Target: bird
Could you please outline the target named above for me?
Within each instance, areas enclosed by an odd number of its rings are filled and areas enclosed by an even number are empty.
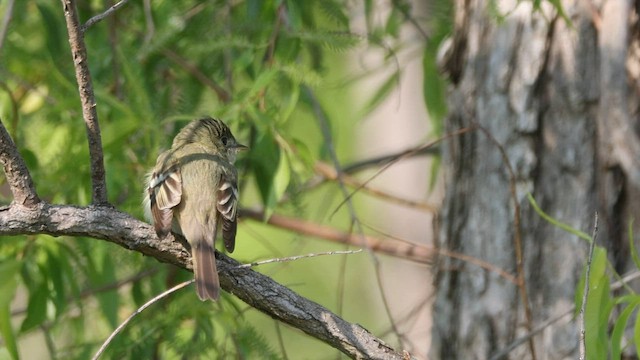
[[[233,164],[239,151],[246,150],[247,146],[238,143],[227,126],[220,120],[208,117],[190,121],[175,137],[171,147],[158,156],[155,167],[147,176],[147,184],[144,199],[144,206],[147,216],[153,223],[156,234],[161,239],[166,237],[171,231],[183,235],[190,244],[197,295],[201,301],[210,300],[216,301],[219,297],[220,287],[215,258],[215,241],[218,233],[221,233],[227,252],[234,252],[237,227],[238,191],[238,179],[237,170]]]

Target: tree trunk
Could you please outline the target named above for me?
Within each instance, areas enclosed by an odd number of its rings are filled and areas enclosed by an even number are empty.
[[[489,359],[499,354],[513,342],[547,320],[569,312],[574,304],[574,295],[588,250],[588,243],[553,226],[537,216],[525,195],[531,193],[546,213],[578,230],[591,234],[596,210],[600,216],[599,245],[606,246],[617,269],[622,272],[630,261],[626,237],[627,220],[640,214],[638,201],[640,149],[637,133],[639,58],[637,11],[629,1],[561,1],[570,25],[544,0],[540,11],[533,11],[533,1],[456,0],[454,37],[443,67],[451,80],[448,129],[473,128],[470,132],[456,137],[445,146],[444,163],[449,165],[447,172],[447,192],[441,216],[439,247],[483,260],[520,278],[514,283],[498,273],[452,257],[441,257],[436,267],[436,296],[431,359]],[[577,359],[579,325],[568,315],[526,341],[502,358],[523,359]],[[499,5],[500,19],[493,9],[493,5]]]

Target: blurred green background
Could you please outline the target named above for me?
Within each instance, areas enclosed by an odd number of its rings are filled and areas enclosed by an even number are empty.
[[[318,176],[313,166],[319,161],[331,162],[332,145],[342,165],[422,144],[440,134],[444,113],[444,83],[437,75],[436,50],[450,30],[449,2],[432,5],[398,0],[389,2],[333,0],[287,1],[197,1],[135,0],[86,31],[86,42],[102,133],[109,199],[114,206],[142,220],[141,202],[144,176],[181,127],[194,118],[212,116],[225,120],[239,141],[252,148],[237,161],[241,179],[241,205],[310,221],[345,231],[359,231],[347,206],[339,206],[344,197],[337,183],[329,181],[311,189],[305,185]],[[96,239],[37,235],[0,238],[0,298],[2,334],[0,359],[13,358],[6,344],[15,336],[22,359],[88,359],[119,323],[143,303],[174,284],[192,278],[192,274]],[[61,3],[54,0],[21,0],[0,2],[5,33],[0,50],[0,116],[27,163],[41,198],[51,203],[89,205],[91,194],[87,141]],[[142,312],[111,344],[103,358],[189,358],[265,358],[320,359],[341,357],[337,351],[250,308],[227,293],[217,304],[199,302],[190,286]],[[321,257],[255,268],[299,293],[360,324],[395,346],[420,354],[428,347],[428,324],[411,311],[428,306],[428,267],[365,252],[353,255]],[[242,220],[233,257],[243,262],[348,248],[344,245],[299,235],[255,221]],[[386,226],[394,222],[390,203],[357,193],[352,199],[366,232],[382,237],[404,236]],[[400,185],[406,175],[386,175],[392,191],[405,191],[417,202],[428,198],[435,183],[436,162],[415,162],[416,180],[422,186]],[[430,243],[430,215],[418,211],[414,221],[397,226],[415,228],[414,242]],[[105,10],[113,1],[77,1],[82,23]],[[1,202],[7,205],[12,199],[2,175]],[[417,337],[404,327],[400,319],[421,328]],[[412,290],[420,294],[411,304],[397,299],[410,298]],[[322,134],[323,125],[332,133],[333,145]],[[378,278],[376,261],[389,276]],[[381,294],[389,295],[388,316]],[[364,181],[376,173],[371,170],[360,175]],[[395,281],[408,287],[397,291]],[[399,111],[408,104],[417,110]],[[397,276],[392,269],[407,269]],[[405,274],[420,274],[417,281]],[[406,120],[418,125],[417,132]],[[388,142],[394,146],[375,148]],[[387,236],[374,230],[392,232]]]

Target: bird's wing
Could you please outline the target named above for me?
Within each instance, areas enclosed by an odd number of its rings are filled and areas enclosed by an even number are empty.
[[[156,232],[159,237],[163,238],[171,231],[173,216],[173,208],[180,203],[182,196],[182,180],[179,165],[175,164],[165,169],[159,157],[158,162],[161,165],[159,171],[154,171],[151,177],[148,188],[150,203],[150,208]]]
[[[220,184],[216,192],[216,206],[222,221],[222,236],[224,240],[225,247],[229,252],[233,252],[235,245],[235,239],[237,228],[237,212],[238,196],[237,183],[235,177],[223,173],[219,183]]]

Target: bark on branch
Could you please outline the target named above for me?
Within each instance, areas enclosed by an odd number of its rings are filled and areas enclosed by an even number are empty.
[[[103,154],[100,131],[92,82],[87,60],[88,60],[86,48],[82,29],[80,25],[75,4],[75,0],[62,0],[69,39],[79,91],[82,108],[83,117],[85,122],[89,146],[92,183],[92,204],[103,205],[108,203]]]
[[[217,253],[220,282],[223,289],[235,295],[249,305],[280,321],[288,324],[336,348],[352,358],[381,359],[403,359],[403,355],[395,351],[359,325],[350,323],[320,305],[301,296],[266,276],[246,268],[239,268],[239,263],[225,255]],[[163,240],[157,238],[152,226],[136,219],[128,214],[107,206],[96,206],[82,207],[62,205],[52,205],[42,202],[31,209],[15,205],[0,210],[0,236],[26,234],[47,234],[53,236],[80,236],[102,239],[155,258],[162,262],[168,263],[187,269],[191,268],[190,256],[180,243],[170,236]]]
[[[40,200],[37,194],[30,174],[14,143],[0,119],[0,162],[2,165],[9,185],[14,198],[13,203],[28,207],[34,207]]]

